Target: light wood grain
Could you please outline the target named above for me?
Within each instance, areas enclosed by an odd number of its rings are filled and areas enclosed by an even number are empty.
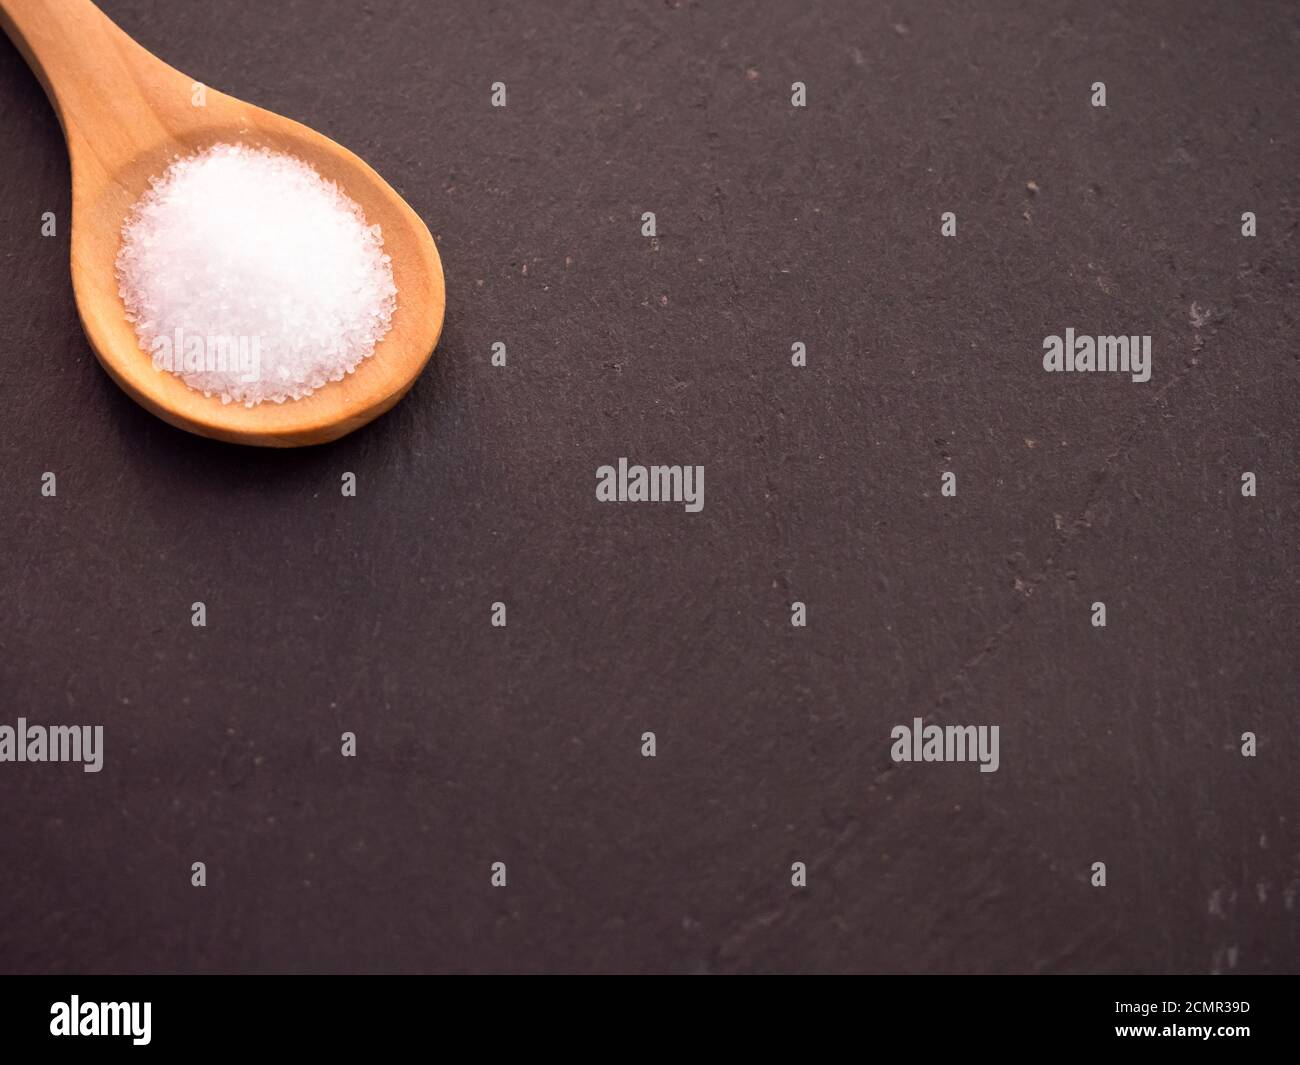
[[[370,166],[340,145],[301,124],[208,88],[205,106],[193,106],[194,80],[169,66],[134,42],[88,0],[0,0],[0,22],[41,80],[62,124],[71,160],[73,192],[71,275],[82,326],[101,364],[126,392],[165,421],[191,432],[235,443],[284,447],[320,443],[343,436],[391,408],[410,388],[436,346],[444,317],[445,289],[439,254],[424,222]],[[399,293],[391,330],[355,373],[300,400],[246,407],[192,390],[177,376],[154,368],[126,318],[114,271],[125,216],[149,185],[176,158],[220,142],[237,142],[290,153],[308,162],[361,206],[369,224],[380,224]]]

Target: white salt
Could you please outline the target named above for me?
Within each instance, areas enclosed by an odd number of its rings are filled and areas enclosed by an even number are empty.
[[[389,330],[397,293],[379,225],[368,226],[360,207],[308,164],[294,157],[244,145],[220,144],[173,163],[142,198],[125,221],[116,267],[120,293],[142,349],[152,356],[155,367],[180,374],[192,389],[248,405],[299,398],[354,371]]]

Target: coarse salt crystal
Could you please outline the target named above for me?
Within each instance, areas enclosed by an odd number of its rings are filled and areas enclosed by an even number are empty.
[[[191,387],[227,402],[257,403],[298,399],[355,371],[389,330],[397,296],[390,257],[384,253],[381,226],[367,224],[361,208],[302,159],[240,144],[220,144],[175,161],[134,207],[125,222],[116,267],[120,294],[141,346],[157,368],[177,373]]]

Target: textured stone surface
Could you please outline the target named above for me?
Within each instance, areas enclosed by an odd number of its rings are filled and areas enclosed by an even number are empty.
[[[445,260],[449,316],[433,365],[396,411],[337,445],[289,454],[242,450],[180,434],[133,405],[100,370],[79,330],[67,270],[68,167],[56,120],[17,52],[0,42],[0,392],[0,719],[106,725],[106,768],[0,765],[0,969],[7,971],[557,970],[1294,971],[1300,859],[1297,628],[1297,13],[1289,4],[536,4],[104,0],[103,7],[144,45],[197,79],[315,126],[370,160],[428,221]],[[1153,381],[1043,374],[1041,338],[1064,329],[1153,335]],[[618,458],[706,465],[705,511],[597,504],[595,469]],[[913,720],[1002,725],[1001,769],[890,765],[889,728]],[[658,214],[658,248],[638,234],[645,210]],[[359,758],[339,758],[341,731],[359,734]],[[958,498],[938,497],[941,471],[958,472]],[[493,860],[509,863],[509,888],[488,886]],[[1260,735],[1258,759],[1236,753],[1245,729]],[[789,887],[792,861],[809,863],[809,888]],[[793,599],[809,604],[808,629],[788,625]],[[508,629],[488,626],[492,601],[508,602]],[[808,83],[809,108],[790,108],[791,81]],[[1258,473],[1259,498],[1240,498],[1241,471]],[[1259,237],[1240,237],[1241,211],[1258,212]],[[938,236],[943,210],[960,218],[955,241]],[[193,860],[207,862],[209,887],[188,886]],[[207,602],[208,629],[189,626],[192,601]],[[658,733],[658,759],[638,755],[645,729]],[[792,341],[808,344],[809,367],[790,368]],[[1107,109],[1088,106],[1093,81],[1107,82]],[[1088,625],[1095,599],[1108,603],[1108,628]],[[61,219],[58,238],[38,236],[45,210]],[[1108,863],[1108,888],[1086,882],[1095,860]],[[508,108],[488,107],[496,80],[508,83]],[[342,472],[358,474],[358,498],[339,496]],[[39,497],[45,470],[58,473],[58,498]],[[509,368],[489,366],[495,340],[508,344]]]

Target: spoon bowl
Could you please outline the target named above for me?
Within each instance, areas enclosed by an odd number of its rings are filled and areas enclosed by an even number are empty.
[[[135,400],[168,423],[200,435],[241,444],[288,447],[321,443],[341,437],[390,409],[410,388],[437,345],[445,311],[445,289],[439,254],[425,223],[365,161],[309,127],[203,86],[159,60],[113,24],[90,0],[0,0],[0,22],[44,84],[62,125],[72,163],[71,273],[79,316],[92,349],[108,373]],[[120,296],[115,269],[125,217],[151,185],[175,160],[220,143],[237,143],[288,154],[308,163],[361,207],[368,225],[380,225],[398,292],[390,330],[353,372],[301,399],[245,406],[192,390],[178,375],[157,369],[141,347]]]

